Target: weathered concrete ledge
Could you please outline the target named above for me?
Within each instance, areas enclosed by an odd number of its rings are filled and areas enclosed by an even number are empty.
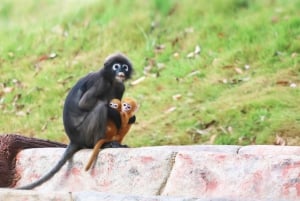
[[[100,152],[96,164],[86,173],[84,168],[92,150],[81,150],[49,181],[33,191],[18,191],[4,190],[0,191],[0,200],[6,200],[7,195],[16,198],[10,200],[23,200],[24,196],[29,200],[85,200],[89,201],[96,200],[174,200],[197,200],[202,201],[213,200],[217,201],[242,200],[300,200],[300,147],[284,146],[231,146],[197,145],[193,146],[169,146],[134,148],[104,149]],[[36,180],[52,167],[64,152],[64,148],[42,148],[38,149],[29,149],[22,151],[17,155],[16,168],[20,178],[16,186],[21,186]]]

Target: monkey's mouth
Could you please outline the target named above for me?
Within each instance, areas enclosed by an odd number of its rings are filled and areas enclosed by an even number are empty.
[[[116,79],[121,82],[125,81],[126,78],[124,73],[119,73],[116,75]]]

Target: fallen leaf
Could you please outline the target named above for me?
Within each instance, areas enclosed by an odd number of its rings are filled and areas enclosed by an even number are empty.
[[[176,51],[173,55],[173,57],[178,58],[179,57],[179,53],[177,52]]]
[[[209,144],[214,144],[215,140],[217,136],[217,134],[215,134],[211,136],[209,140]]]
[[[173,100],[178,100],[183,96],[180,94],[176,94],[172,96]]]
[[[228,83],[228,80],[226,79],[224,79],[220,81],[223,83],[226,84]]]
[[[242,69],[235,67],[235,71],[239,74],[243,74],[243,73]]]
[[[165,49],[165,45],[161,44],[163,45],[156,45],[155,47],[155,51],[156,53],[160,53]]]
[[[42,126],[41,130],[44,131],[46,130],[48,126],[48,122],[47,122]]]
[[[278,135],[276,135],[275,142],[274,143],[275,145],[286,146],[287,145],[287,141]]]
[[[13,91],[15,89],[12,87],[5,87],[3,90],[4,93],[9,93]]]
[[[15,113],[17,114],[15,115],[20,116],[26,116],[26,112],[22,111],[19,111]]]
[[[8,55],[10,57],[14,57],[14,53],[13,52],[9,52]]]
[[[176,107],[172,107],[168,108],[165,112],[167,114],[172,112],[176,110]]]
[[[188,58],[193,58],[195,56],[194,53],[195,52],[192,52],[188,54],[187,57]]]
[[[200,54],[201,50],[200,46],[198,45],[195,47],[194,54]]]
[[[50,53],[48,57],[49,59],[53,59],[53,58],[57,57],[57,55],[54,51],[53,53]]]
[[[249,70],[250,69],[250,65],[246,64],[244,67],[245,70]]]
[[[192,52],[188,53],[187,58],[194,58],[195,56],[200,54],[201,50],[201,49],[199,45],[198,45],[194,48],[196,49]]]
[[[165,64],[163,63],[157,63],[157,67],[159,70],[164,68],[165,66]]]
[[[188,27],[190,28],[186,28],[184,32],[187,33],[193,33],[194,32],[194,28],[192,27]]]
[[[292,88],[296,88],[297,87],[296,83],[291,83],[290,86]]]
[[[212,65],[215,66],[216,66],[220,63],[221,59],[217,58],[214,58],[212,62]]]
[[[207,129],[216,124],[218,122],[215,120],[213,120],[209,122],[204,124],[204,128]]]
[[[145,80],[145,78],[147,77],[143,76],[141,77],[136,80],[131,82],[131,85],[134,86],[140,83]]]
[[[292,59],[293,58],[295,58],[299,55],[295,52],[291,54]]]
[[[191,73],[186,76],[188,77],[194,76],[201,73],[200,72],[198,69],[197,71],[191,72]]]
[[[57,82],[60,84],[65,85],[67,82],[68,84],[68,81],[72,79],[74,76],[72,75],[68,76],[66,78],[58,80]]]
[[[276,82],[277,85],[286,86],[287,86],[291,83],[288,81],[284,80],[280,80]]]
[[[13,101],[13,105],[16,106],[17,105],[17,101],[22,97],[22,94],[16,94],[14,97]]]

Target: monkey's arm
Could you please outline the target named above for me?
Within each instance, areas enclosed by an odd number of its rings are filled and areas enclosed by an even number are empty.
[[[79,107],[79,108],[90,111],[94,106],[95,104],[96,106],[97,100],[95,97],[93,97],[95,93],[95,87],[93,87],[91,88],[85,92],[79,101],[78,105]]]
[[[113,108],[109,107],[107,107],[107,111],[108,119],[109,119],[114,122],[118,130],[119,129],[121,128],[121,119],[120,112]]]
[[[97,103],[105,93],[107,88],[110,88],[109,83],[105,82],[104,79],[98,78],[101,79],[95,82],[91,82],[87,81],[84,85],[79,91],[80,92],[77,92],[82,94],[80,99],[78,105],[81,109],[90,111],[91,110],[92,110]]]

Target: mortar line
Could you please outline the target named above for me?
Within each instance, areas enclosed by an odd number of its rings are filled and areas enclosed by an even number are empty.
[[[173,151],[171,154],[169,161],[169,164],[168,164],[170,168],[169,167],[169,172],[167,176],[166,176],[156,194],[157,195],[161,195],[163,191],[164,190],[166,185],[168,182],[170,176],[173,170],[175,162],[176,157],[178,153],[179,152]]]

